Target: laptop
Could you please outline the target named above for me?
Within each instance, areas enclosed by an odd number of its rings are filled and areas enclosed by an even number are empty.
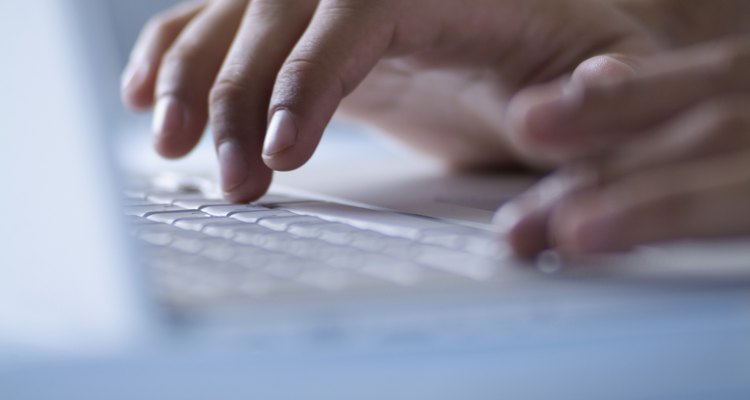
[[[336,152],[295,175],[281,176],[268,194],[252,204],[227,204],[218,196],[212,175],[121,170],[112,137],[103,133],[116,128],[103,109],[102,88],[117,71],[104,22],[105,2],[48,2],[0,4],[4,38],[2,42],[3,66],[2,124],[0,170],[6,190],[0,204],[7,213],[0,234],[0,399],[322,398],[551,398],[747,398],[750,361],[746,337],[750,329],[747,242],[732,242],[644,249],[631,256],[592,261],[595,265],[567,265],[550,252],[534,264],[513,260],[489,225],[493,208],[531,183],[526,176],[449,175],[426,164],[388,162],[393,167],[374,171],[365,162],[344,172],[334,169]],[[327,142],[325,146],[370,146],[369,142]]]

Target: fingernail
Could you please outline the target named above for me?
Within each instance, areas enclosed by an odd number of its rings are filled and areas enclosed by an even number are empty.
[[[152,122],[152,131],[155,136],[166,136],[178,133],[186,126],[186,111],[179,101],[172,96],[168,95],[159,98],[154,109],[154,114]]]
[[[495,214],[492,221],[494,229],[499,235],[504,236],[508,234],[512,228],[517,225],[522,216],[522,209],[514,202],[509,202],[502,206]]]
[[[265,140],[263,152],[265,156],[272,156],[292,147],[297,142],[297,128],[294,122],[292,113],[287,110],[281,109],[274,113],[269,124]]]
[[[135,64],[129,64],[126,68],[122,75],[121,80],[121,88],[123,91],[127,91],[131,90],[133,86],[140,84],[145,78],[148,73],[149,65],[150,64],[142,62]]]
[[[248,176],[249,170],[248,164],[245,156],[240,146],[232,140],[228,140],[221,143],[218,148],[218,155],[221,174],[221,182],[222,190],[226,193],[230,193],[245,182]]]

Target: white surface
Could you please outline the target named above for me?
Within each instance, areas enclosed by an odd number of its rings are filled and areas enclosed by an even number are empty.
[[[68,3],[55,0],[40,0],[31,2],[0,2],[0,54],[4,55],[0,73],[0,107],[3,111],[0,122],[0,180],[3,186],[0,208],[6,212],[0,230],[0,343],[13,347],[41,350],[78,351],[109,347],[131,337],[142,315],[135,310],[134,291],[120,262],[126,260],[111,234],[116,224],[112,194],[104,189],[110,185],[111,175],[107,172],[103,140],[94,136],[100,132],[86,111],[92,105],[84,95],[90,87],[83,79],[85,75],[82,54],[75,46],[64,8]]]

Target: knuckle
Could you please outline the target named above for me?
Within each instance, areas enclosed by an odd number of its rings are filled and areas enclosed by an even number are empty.
[[[242,84],[233,79],[225,77],[219,77],[211,89],[209,97],[211,104],[215,106],[221,106],[232,105],[244,99],[249,90]]]
[[[255,0],[250,3],[250,6],[247,11],[249,15],[263,19],[279,19],[276,17],[284,17],[289,11],[290,4],[288,2],[275,0]]]
[[[161,61],[157,91],[161,94],[169,92],[188,92],[193,91],[197,86],[191,85],[190,80],[194,77],[194,73],[190,72],[195,70],[195,66],[200,63],[200,52],[188,45],[183,44],[179,44],[174,46],[166,53]]]
[[[146,23],[144,27],[145,31],[149,32],[155,36],[160,37],[170,35],[178,30],[178,20],[169,12],[161,12],[151,17]]]
[[[353,85],[349,83],[341,77],[339,73],[327,63],[310,58],[302,57],[295,57],[286,61],[279,74],[275,88],[274,99],[274,103],[283,103],[292,100],[304,94],[300,92],[302,84],[315,87],[303,89],[313,89],[318,92],[322,92],[331,88],[337,91],[336,95],[342,98],[348,94],[353,90]]]
[[[316,71],[324,69],[321,63],[310,58],[302,58],[298,57],[296,58],[292,58],[286,61],[281,71],[280,78],[289,79],[301,78],[312,74]]]
[[[180,42],[171,47],[164,55],[163,64],[165,67],[172,68],[188,68],[201,62],[202,57],[201,50],[196,46],[188,42]]]
[[[249,99],[252,92],[248,87],[233,79],[225,77],[219,77],[209,92],[209,113],[212,126],[212,130],[216,141],[219,142],[231,136],[239,134],[243,131],[243,127],[251,126],[257,129],[262,129],[263,117],[255,108],[251,106]]]
[[[363,23],[378,21],[383,22],[387,20],[387,14],[395,12],[393,2],[381,1],[359,0],[336,0],[334,1],[322,2],[316,12],[320,14],[322,18],[331,19],[344,18],[351,19],[355,19]]]

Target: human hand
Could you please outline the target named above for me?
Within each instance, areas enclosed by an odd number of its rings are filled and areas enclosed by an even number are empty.
[[[536,89],[516,104],[516,141],[523,151],[578,164],[552,175],[515,201],[501,208],[496,219],[516,252],[523,257],[532,257],[547,248],[554,248],[568,255],[623,251],[638,245],[688,238],[707,238],[750,234],[750,113],[750,41],[736,39],[682,50],[633,62],[633,68],[607,80],[560,82]]]
[[[582,60],[598,53],[644,54],[654,49],[649,36],[628,15],[611,5],[594,0],[485,0],[469,2],[422,0],[403,1],[321,0],[215,0],[183,4],[152,20],[143,31],[124,74],[123,98],[132,108],[143,109],[155,105],[154,129],[156,150],[166,157],[180,157],[194,148],[210,118],[226,198],[232,201],[247,201],[259,197],[270,184],[271,170],[290,170],[303,164],[312,154],[325,127],[343,99],[345,109],[455,164],[495,164],[519,159],[507,142],[505,112],[508,102],[520,89],[567,73]]]

